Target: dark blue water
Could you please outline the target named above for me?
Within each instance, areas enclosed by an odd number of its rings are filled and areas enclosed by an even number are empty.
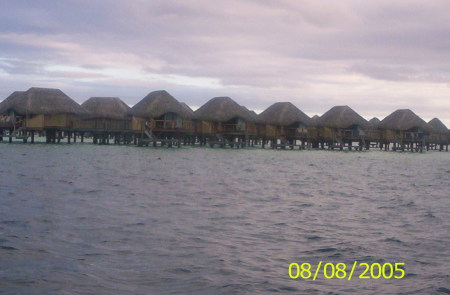
[[[0,144],[0,294],[351,294],[450,294],[449,264],[450,224],[450,154],[435,152],[423,153],[242,150],[226,150],[202,148],[163,149],[110,146],[95,146],[90,144],[48,145]],[[370,263],[405,263],[406,276],[402,279],[359,279],[360,268],[352,280],[326,279],[321,274],[317,280],[290,279],[287,272],[290,262],[311,263],[314,270],[319,261],[351,264],[355,261]]]

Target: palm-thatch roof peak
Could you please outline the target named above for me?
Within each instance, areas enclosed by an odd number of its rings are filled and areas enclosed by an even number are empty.
[[[318,115],[313,115],[315,116],[311,117],[311,126],[316,127],[318,122],[320,118]]]
[[[378,128],[381,121],[376,117],[373,118],[368,121],[371,128]]]
[[[241,106],[244,110],[245,111],[246,111],[255,123],[260,123],[261,120],[260,119],[258,115],[255,111],[248,109],[246,106],[242,105]]]
[[[303,112],[290,102],[278,102],[273,104],[264,111],[259,115],[260,119],[267,124],[275,125],[280,126],[288,126],[294,123],[298,122],[308,126],[312,125],[311,119]]]
[[[61,114],[83,114],[84,112],[80,105],[60,90],[58,89],[33,87],[25,91],[16,91],[12,94],[0,104],[0,113],[5,114],[12,110],[19,115],[33,115],[42,114],[46,115]]]
[[[190,106],[183,102],[180,102],[180,103],[185,110],[191,114],[192,117],[194,113],[194,112]]]
[[[130,115],[131,108],[123,102],[120,98],[114,97],[91,97],[81,105],[83,109],[87,112],[87,118],[101,118],[121,120],[122,119],[126,119],[126,117]]]
[[[438,118],[434,118],[427,123],[432,127],[433,131],[433,132],[441,134],[446,134],[450,131],[449,130]]]
[[[253,122],[253,120],[248,111],[244,109],[237,103],[229,97],[215,97],[210,100],[194,112],[196,120],[212,121],[215,122],[226,122],[234,118],[240,118],[246,121]]]
[[[317,125],[319,126],[331,128],[348,128],[352,126],[359,126],[363,128],[368,128],[369,126],[368,122],[361,116],[348,106],[344,105],[345,106],[335,106],[328,111],[320,117],[317,121]]]
[[[409,109],[398,109],[385,118],[381,121],[379,126],[381,129],[398,130],[402,131],[411,129],[417,127],[423,130],[427,131],[431,131],[431,126],[429,125],[422,119]]]
[[[157,118],[167,113],[175,113],[179,115],[183,118],[189,119],[193,116],[182,106],[182,104],[165,90],[158,90],[150,93],[139,102],[133,106],[131,111],[133,115],[138,117],[153,118]]]

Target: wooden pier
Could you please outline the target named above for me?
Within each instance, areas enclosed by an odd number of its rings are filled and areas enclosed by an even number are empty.
[[[214,148],[265,148],[285,150],[308,150],[363,151],[373,149],[386,151],[405,152],[448,151],[450,140],[449,130],[439,119],[435,118],[427,123],[410,110],[404,109],[395,111],[381,121],[376,118],[367,121],[348,106],[335,106],[320,117],[316,116],[310,118],[290,102],[280,102],[272,105],[259,115],[227,97],[215,97],[194,112],[185,104],[180,102],[164,90],[151,92],[132,108],[116,97],[92,97],[80,106],[59,89],[31,88],[26,91],[16,91],[0,103],[0,142],[20,142],[27,143],[44,142],[50,144],[85,142],[101,145],[113,144],[146,147],[163,147],[202,146]]]

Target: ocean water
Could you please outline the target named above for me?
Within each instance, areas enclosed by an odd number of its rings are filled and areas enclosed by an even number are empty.
[[[37,144],[0,144],[0,294],[333,294],[450,294],[450,153],[440,152],[423,153],[311,151],[237,150],[184,147],[180,149],[98,146],[90,144],[55,145]],[[290,279],[287,269],[291,263],[311,263],[313,271],[320,261],[324,263],[345,263],[350,269],[353,263],[404,263],[405,277],[401,279],[360,279],[363,268],[358,266],[352,279],[326,279],[320,271],[317,279]]]

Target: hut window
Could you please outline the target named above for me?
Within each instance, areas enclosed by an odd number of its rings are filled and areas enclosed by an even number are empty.
[[[16,122],[16,114],[14,110],[9,110],[8,113],[10,123],[15,124]]]
[[[344,130],[344,136],[347,137],[358,136],[357,133],[357,131],[355,130]]]
[[[246,129],[245,122],[243,119],[239,118],[238,118],[236,122],[236,130],[240,131],[244,131]]]
[[[171,112],[170,113],[166,113],[164,116],[164,127],[167,128],[181,128],[182,126],[182,119],[178,114]]]
[[[301,123],[297,123],[294,125],[297,125],[297,131],[296,129],[297,133],[301,134],[306,133],[307,133],[307,129],[306,126]]]
[[[365,134],[364,130],[359,126],[358,125],[354,125],[350,127],[351,128],[344,131],[345,135],[345,136],[350,137],[355,137],[364,136]]]
[[[410,140],[415,138],[415,134],[412,132],[406,132],[405,135],[405,139]]]

